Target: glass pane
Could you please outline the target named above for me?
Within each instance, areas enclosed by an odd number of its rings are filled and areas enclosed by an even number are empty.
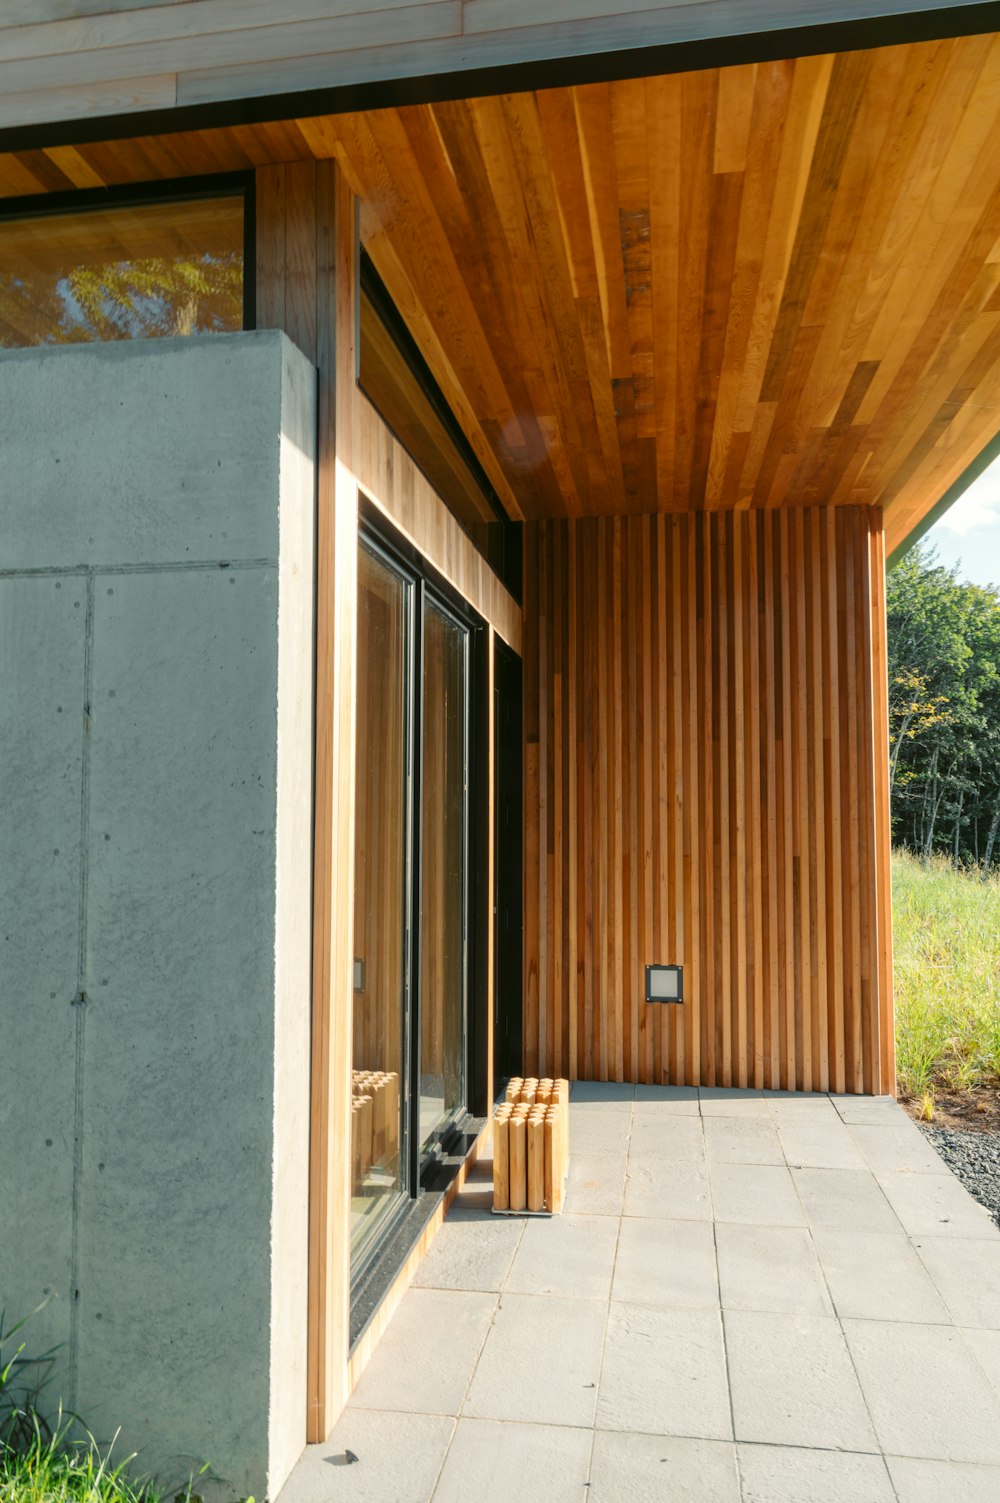
[[[352,1187],[351,1247],[353,1260],[364,1251],[405,1189],[406,1058],[404,1041],[407,832],[407,689],[409,584],[377,556],[362,545],[359,556],[355,884],[355,983],[353,1024]]]
[[[238,330],[243,326],[243,195],[172,203],[153,202],[0,221],[0,347],[7,348]]]
[[[421,923],[420,1132],[422,1152],[427,1152],[465,1105],[464,1050],[466,991],[466,806],[467,730],[466,689],[467,631],[425,597],[424,618],[423,751],[421,805]]]

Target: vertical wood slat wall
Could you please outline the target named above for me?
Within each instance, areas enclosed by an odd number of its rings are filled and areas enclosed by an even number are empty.
[[[524,630],[525,712],[525,1071],[578,1078],[866,1092],[894,1091],[888,855],[888,810],[882,517],[877,509],[837,507],[680,514],[538,523],[527,528]],[[683,962],[685,1001],[682,1007],[644,1004],[644,964]]]

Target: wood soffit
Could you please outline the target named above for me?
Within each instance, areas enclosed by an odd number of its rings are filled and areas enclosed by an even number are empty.
[[[465,430],[510,509],[526,518],[824,504],[883,506],[890,552],[908,535],[1000,429],[1000,35],[986,35],[658,77],[0,155],[0,194],[7,197],[242,169],[312,156],[337,158],[362,201],[362,237]]]

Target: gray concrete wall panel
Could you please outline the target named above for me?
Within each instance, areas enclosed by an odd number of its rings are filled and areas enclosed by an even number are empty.
[[[0,956],[0,1123],[19,1148],[5,1163],[4,1222],[10,1209],[20,1233],[0,1248],[0,1302],[14,1319],[51,1287],[56,1297],[36,1329],[60,1345],[49,1400],[73,1407],[101,1440],[111,1440],[169,1487],[207,1461],[228,1495],[274,1495],[304,1444],[307,1268],[315,371],[281,334],[267,333],[0,355],[0,619],[4,632],[0,671]]]
[[[0,1138],[4,1158],[0,1248],[0,1305],[13,1323],[51,1295],[48,1306],[22,1333],[29,1353],[40,1353],[55,1344],[69,1345],[70,1328],[74,1166],[76,1049],[81,855],[81,795],[84,725],[85,592],[75,577],[0,578],[0,776],[4,803],[0,819]]]
[[[277,570],[216,570],[97,575],[94,619],[88,966],[80,1265],[79,1406],[91,1427],[108,1439],[121,1419],[105,1383],[108,1371],[130,1373],[135,1394],[123,1443],[132,1451],[170,1435],[178,1469],[206,1458],[212,1432],[205,1419],[225,1396],[231,1446],[254,1478],[267,1473],[267,1430],[260,1422],[267,1396],[274,988],[277,656]]]

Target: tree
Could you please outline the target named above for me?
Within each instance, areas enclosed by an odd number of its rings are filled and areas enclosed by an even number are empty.
[[[893,839],[925,856],[945,848],[956,864],[977,864],[987,874],[1000,838],[1000,593],[958,581],[957,572],[940,566],[933,551],[915,546],[892,571],[887,580],[890,771]]]

